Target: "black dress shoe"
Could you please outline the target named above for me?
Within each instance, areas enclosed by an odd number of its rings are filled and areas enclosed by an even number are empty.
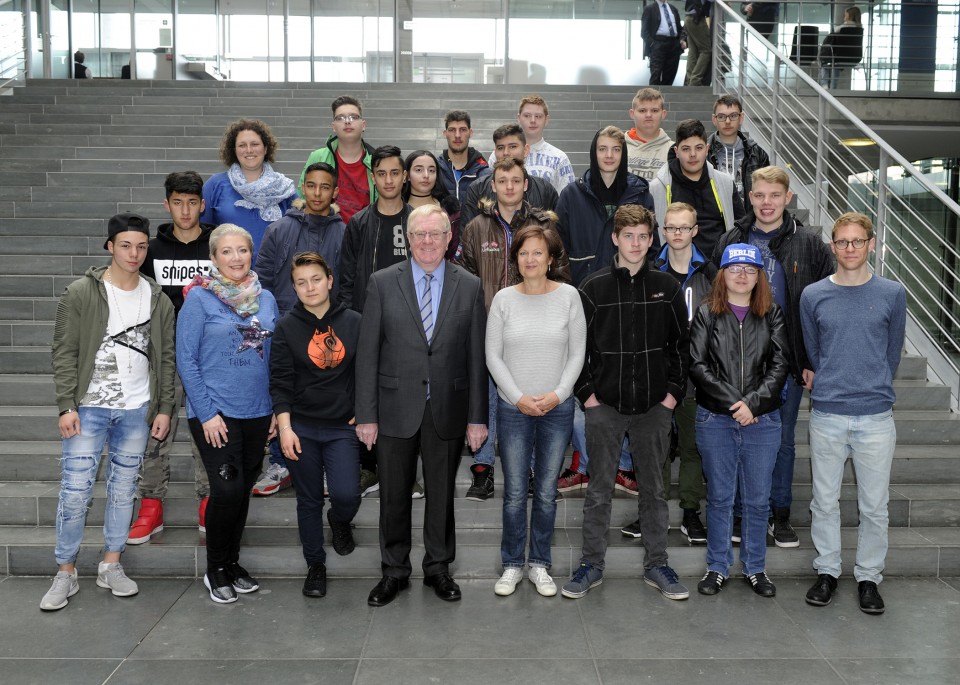
[[[388,576],[384,576],[381,580],[370,593],[368,597],[368,605],[376,607],[381,607],[387,605],[395,599],[401,590],[406,589],[409,584],[408,580]]]
[[[885,606],[882,598],[878,590],[877,584],[871,581],[861,581],[858,584],[859,608],[865,613],[872,614],[882,614],[885,610]]]
[[[462,597],[460,589],[458,585],[452,578],[449,573],[441,573],[433,575],[427,576],[423,580],[425,586],[432,587],[435,593],[441,600],[448,601],[459,601]]]
[[[838,582],[837,579],[828,574],[819,574],[817,580],[807,592],[805,598],[806,603],[815,606],[825,606],[831,603],[833,595],[836,590]]]

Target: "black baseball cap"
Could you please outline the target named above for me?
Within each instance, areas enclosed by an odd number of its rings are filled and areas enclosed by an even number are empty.
[[[150,223],[146,217],[133,213],[122,213],[109,218],[107,230],[108,237],[104,244],[104,249],[108,249],[107,245],[114,237],[118,233],[129,231],[138,231],[143,233],[150,237],[149,227]]]

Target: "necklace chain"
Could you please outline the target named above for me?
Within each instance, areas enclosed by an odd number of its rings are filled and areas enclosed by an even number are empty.
[[[117,315],[121,325],[121,332],[128,330],[115,290],[117,289],[113,281],[110,267],[105,271],[105,277],[111,288]],[[138,275],[137,287],[136,285],[138,307],[134,325],[138,324],[140,319],[142,304],[142,293],[140,280]],[[127,352],[128,362],[127,367],[128,373],[132,373],[132,356],[133,352],[131,347],[127,346]]]

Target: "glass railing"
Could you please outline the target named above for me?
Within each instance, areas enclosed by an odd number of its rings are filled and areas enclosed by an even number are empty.
[[[728,3],[718,0],[715,18],[715,92],[734,92],[740,97],[750,125],[750,134],[769,151],[773,163],[789,169],[800,206],[810,210],[811,224],[830,230],[835,218],[846,211],[860,211],[871,217],[877,229],[877,250],[872,265],[877,273],[900,282],[907,288],[909,316],[907,338],[910,349],[927,357],[934,376],[952,388],[955,405],[960,397],[960,288],[957,277],[960,260],[960,206],[944,192],[953,164],[931,161],[911,163],[884,141],[803,69],[789,59],[789,54],[761,38]],[[724,36],[730,49],[724,48],[720,36]]]

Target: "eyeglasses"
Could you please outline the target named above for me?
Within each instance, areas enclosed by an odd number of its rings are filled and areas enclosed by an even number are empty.
[[[422,242],[429,238],[432,241],[439,241],[449,231],[432,231],[428,232],[422,231],[415,231],[409,234],[418,242]]]
[[[674,233],[679,232],[683,234],[687,234],[693,231],[694,226],[664,226],[663,229],[665,233]]]
[[[850,244],[856,249],[862,249],[869,241],[869,239],[858,238],[851,240],[841,239],[832,241],[835,246],[839,249],[842,250],[846,249]]]
[[[759,269],[755,266],[742,265],[736,264],[738,265],[732,265],[727,267],[727,269],[730,273],[737,274],[743,273],[749,275],[757,275]]]
[[[728,121],[733,122],[737,121],[742,115],[742,112],[738,113],[724,114],[714,114],[713,116],[718,122],[723,123]]]
[[[353,123],[358,121],[362,119],[361,115],[355,114],[351,114],[347,115],[339,115],[335,116],[333,121],[337,123]]]

